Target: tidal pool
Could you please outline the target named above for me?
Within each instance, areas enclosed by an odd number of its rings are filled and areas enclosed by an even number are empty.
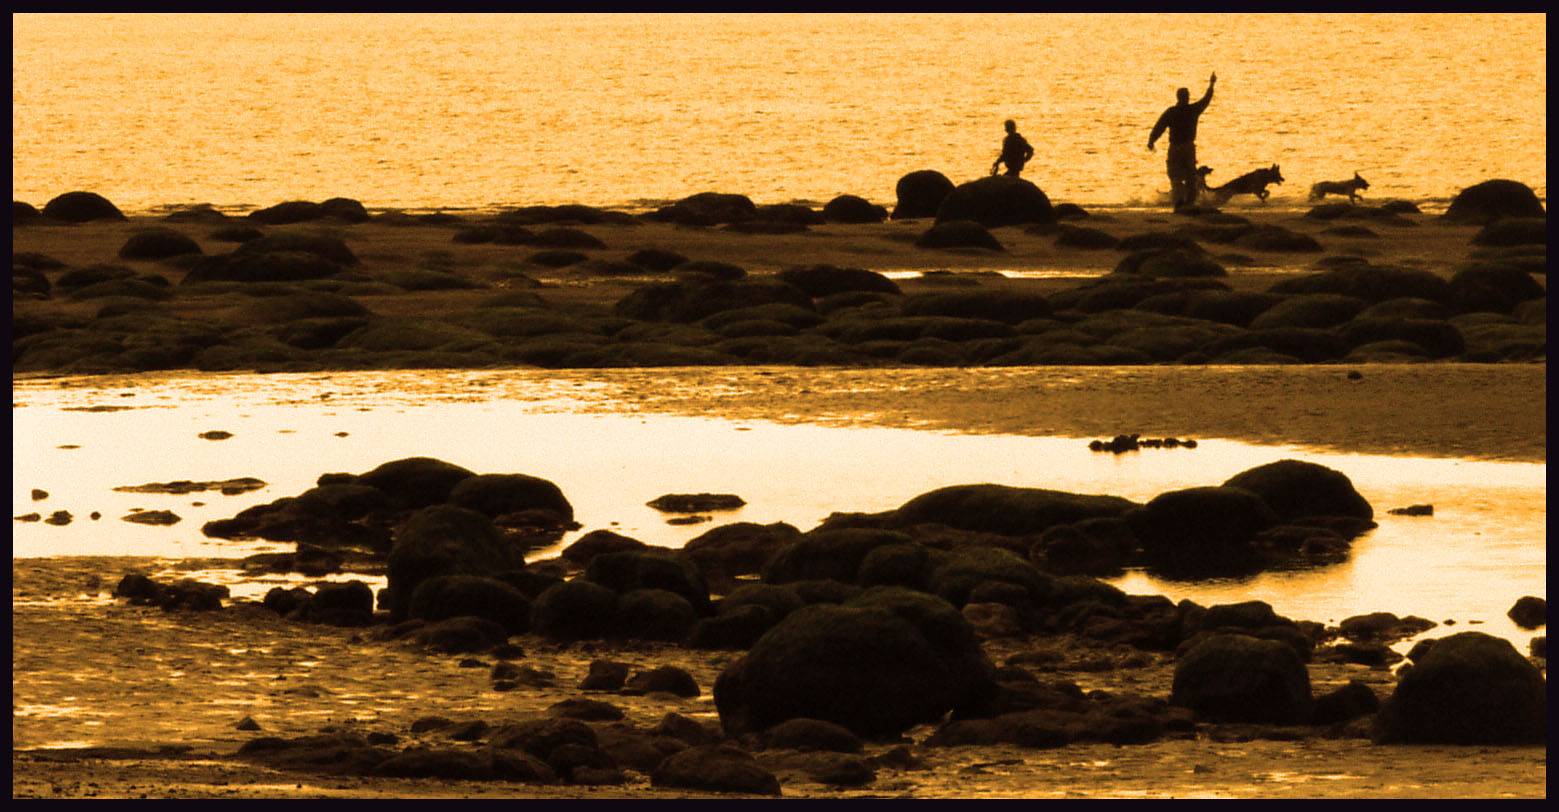
[[[980,482],[1114,495],[1144,501],[1171,489],[1216,484],[1248,468],[1288,457],[1344,471],[1375,508],[1380,527],[1356,541],[1348,562],[1239,579],[1169,581],[1133,571],[1112,581],[1130,593],[1161,593],[1206,604],[1260,599],[1289,617],[1328,622],[1371,610],[1415,614],[1443,623],[1427,637],[1473,628],[1511,638],[1522,651],[1533,634],[1517,629],[1504,613],[1520,595],[1546,594],[1546,464],[1347,453],[1201,437],[1197,449],[1148,449],[1122,455],[1091,452],[1085,439],[726,419],[640,412],[635,401],[612,401],[609,386],[588,380],[559,378],[541,370],[502,372],[394,372],[279,375],[174,375],[17,381],[13,406],[13,516],[68,510],[74,518],[67,526],[13,520],[13,557],[104,556],[234,559],[291,545],[209,539],[199,533],[202,523],[308,489],[322,472],[360,472],[403,456],[433,456],[482,473],[524,473],[552,480],[564,491],[584,528],[530,558],[548,558],[581,533],[606,528],[659,546],[676,547],[722,523],[786,521],[805,531],[834,511],[885,511],[935,487]],[[644,504],[663,493],[735,492],[748,502],[741,510],[708,513],[710,521],[680,527]],[[219,480],[257,476],[267,486],[231,497],[214,491],[178,495],[118,492],[115,487],[181,480]],[[134,509],[173,511],[182,520],[172,526],[146,526],[121,520]],[[211,572],[243,595],[260,593],[275,581]],[[1433,517],[1393,516],[1388,508],[1433,503]],[[692,370],[666,370],[668,385],[687,386]],[[203,439],[210,430],[231,433],[227,439]]]

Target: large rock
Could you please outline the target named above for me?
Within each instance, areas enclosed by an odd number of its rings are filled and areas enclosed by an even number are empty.
[[[397,535],[389,555],[387,565],[392,617],[398,620],[407,618],[415,590],[424,581],[440,575],[485,575],[523,567],[523,551],[504,539],[488,518],[479,513],[448,505],[435,505],[414,513]]]
[[[201,254],[202,250],[196,242],[187,236],[173,229],[161,227],[138,230],[131,235],[118,252],[119,257],[125,259],[163,259],[169,257],[190,254]]]
[[[235,250],[235,254],[243,256],[264,254],[293,252],[311,254],[343,266],[359,265],[359,260],[342,239],[333,235],[300,231],[284,231],[245,241]]]
[[[1454,304],[1461,310],[1470,312],[1483,311],[1510,313],[1520,302],[1546,297],[1546,289],[1527,272],[1511,266],[1498,264],[1481,264],[1462,268],[1449,281]]]
[[[690,196],[671,205],[659,209],[648,217],[652,219],[684,225],[709,226],[720,224],[743,222],[754,219],[757,210],[752,200],[742,195],[705,192]]]
[[[1511,246],[1546,246],[1548,238],[1546,218],[1508,218],[1491,222],[1472,238],[1473,245],[1506,247]]]
[[[937,720],[949,711],[973,711],[988,702],[995,689],[993,673],[965,619],[951,605],[934,597],[897,588],[870,589],[841,606],[819,605],[797,610],[758,640],[748,654],[723,670],[714,687],[715,702],[727,735],[756,733],[792,718],[818,719],[838,724],[865,738],[895,735],[916,725]]]
[[[1291,297],[1276,304],[1253,319],[1248,325],[1253,329],[1264,329],[1289,327],[1312,328],[1325,328],[1344,323],[1358,315],[1368,307],[1368,303],[1357,298],[1335,294],[1311,294]]]
[[[75,191],[62,194],[50,200],[41,212],[45,218],[72,223],[79,223],[97,220],[122,220],[126,219],[122,212],[106,198],[91,192]]]
[[[905,298],[902,303],[902,312],[907,316],[941,316],[985,320],[1016,324],[1034,318],[1048,318],[1051,314],[1051,308],[1046,298],[1038,293],[988,290],[975,290],[913,295]]]
[[[775,776],[756,762],[751,755],[735,747],[726,745],[707,745],[683,750],[667,757],[653,771],[651,781],[653,786],[716,792],[741,793],[777,796],[781,794],[780,783]]]
[[[616,617],[617,595],[611,589],[583,579],[576,579],[552,587],[541,593],[532,605],[530,622],[534,632],[550,639],[562,641],[606,638],[612,633]]]
[[[434,458],[412,457],[385,463],[359,476],[355,483],[376,488],[388,495],[395,503],[408,508],[424,507],[447,501],[456,485],[476,474],[466,469]]]
[[[959,185],[943,200],[936,213],[937,223],[967,220],[977,222],[988,228],[1025,224],[1049,224],[1057,222],[1049,198],[1034,184],[1020,178],[999,175],[986,177]]]
[[[1194,710],[1199,718],[1210,721],[1285,724],[1297,724],[1308,720],[1313,705],[1308,671],[1293,648],[1281,642],[1240,635],[1217,635],[1208,638],[1183,655],[1175,667],[1171,703]]]
[[[1176,247],[1137,250],[1124,258],[1116,265],[1112,273],[1116,275],[1137,276],[1155,279],[1172,279],[1205,278],[1226,276],[1227,272],[1221,265],[1199,249],[1193,250]]]
[[[320,204],[310,201],[288,201],[248,213],[249,218],[262,223],[273,225],[291,224],[316,220],[326,215]]]
[[[896,521],[906,525],[936,523],[963,530],[1020,536],[1038,534],[1054,525],[1069,524],[1091,518],[1120,516],[1138,505],[1123,498],[1099,495],[1086,495],[1034,488],[1022,488],[990,484],[947,486],[918,496],[901,506],[895,513]]]
[[[643,589],[664,590],[679,595],[686,600],[701,614],[707,614],[710,607],[708,583],[695,565],[668,552],[641,552],[625,551],[602,554],[592,558],[584,574],[584,579],[608,588],[620,594]]]
[[[1223,483],[1223,487],[1239,488],[1258,494],[1281,519],[1285,521],[1308,516],[1350,516],[1368,520],[1373,518],[1373,508],[1355,489],[1346,474],[1320,465],[1296,460],[1283,460],[1244,471]]]
[[[516,588],[502,581],[477,575],[443,575],[424,580],[413,591],[409,608],[409,616],[432,621],[464,616],[478,617],[496,622],[511,634],[521,634],[529,630],[530,601]]]
[[[1533,629],[1546,625],[1546,599],[1534,596],[1523,596],[1508,610],[1507,615],[1518,626],[1524,629]]]
[[[646,285],[633,291],[617,302],[614,308],[615,315],[642,321],[694,322],[725,311],[774,304],[787,304],[809,310],[814,309],[811,298],[806,292],[784,282],[764,281],[721,281],[695,276],[690,276],[675,282]]]
[[[293,282],[331,277],[346,270],[344,266],[312,253],[297,251],[278,251],[257,254],[235,253],[213,255],[199,261],[186,274],[179,284],[188,285],[211,282],[237,282],[250,283],[273,282]]]
[[[1448,220],[1461,223],[1476,223],[1485,224],[1501,218],[1516,217],[1546,217],[1546,212],[1532,189],[1524,184],[1510,180],[1496,179],[1483,182],[1462,190],[1453,199],[1444,216]]]
[[[983,225],[971,220],[956,220],[946,221],[938,220],[934,225],[918,238],[915,243],[916,247],[934,249],[947,249],[974,248],[995,251],[1005,251],[1004,247]]]
[[[1278,517],[1260,496],[1250,491],[1229,487],[1198,487],[1161,494],[1127,517],[1142,546],[1148,562],[1158,570],[1172,575],[1193,576],[1232,574],[1248,571],[1256,564],[1256,551],[1252,544],[1256,534],[1279,523]]]
[[[900,178],[896,185],[897,202],[891,214],[891,219],[901,219],[935,217],[944,200],[954,191],[954,184],[942,173],[932,170],[921,170],[909,173]]]
[[[829,265],[814,265],[789,268],[781,271],[777,276],[779,280],[803,290],[811,297],[819,298],[845,292],[866,291],[897,295],[902,292],[896,283],[878,273],[864,269],[840,268]]]
[[[1327,293],[1349,296],[1374,303],[1400,298],[1418,298],[1447,304],[1452,298],[1450,286],[1444,279],[1430,272],[1366,265],[1350,265],[1319,273],[1282,280],[1271,287],[1268,292],[1279,294],[1312,294]]]
[[[625,593],[617,600],[615,633],[628,639],[653,640],[676,643],[684,641],[698,620],[698,614],[687,600],[680,595],[661,589],[637,589]]]
[[[783,522],[766,525],[743,522],[719,526],[691,540],[682,548],[681,555],[692,561],[703,571],[712,575],[733,576],[760,572],[767,561],[782,548],[797,541],[802,535],[798,529]]]
[[[614,552],[639,551],[645,550],[647,546],[643,542],[603,529],[585,534],[562,551],[561,558],[582,566],[587,566],[590,560],[598,555]]]
[[[1393,694],[1383,704],[1378,719],[1378,740],[1391,743],[1504,744],[1538,744],[1546,741],[1547,708],[1546,681],[1536,667],[1518,653],[1508,641],[1477,632],[1466,632],[1439,639],[1400,679]]]
[[[521,474],[485,474],[462,478],[448,493],[448,501],[452,504],[479,512],[494,518],[507,514],[533,510],[550,511],[564,520],[573,520],[573,509],[559,488],[548,480]]]
[[[848,224],[879,223],[888,218],[887,208],[873,204],[861,197],[847,194],[838,196],[831,200],[823,207],[822,216],[827,222]]]
[[[912,540],[906,534],[887,530],[863,528],[815,529],[777,551],[763,567],[762,578],[765,583],[780,584],[811,580],[831,580],[847,583],[854,582],[865,558],[873,550],[884,545],[907,544]]]

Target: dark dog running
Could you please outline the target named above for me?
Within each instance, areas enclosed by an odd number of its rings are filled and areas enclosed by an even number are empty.
[[[1237,194],[1252,194],[1264,203],[1270,194],[1266,187],[1270,184],[1282,184],[1284,180],[1277,164],[1268,168],[1258,169],[1242,175],[1219,187],[1207,187],[1206,178],[1213,170],[1207,167],[1198,167],[1199,182],[1202,186],[1203,193],[1216,205],[1221,205]]]
[[[1369,188],[1369,183],[1356,172],[1352,180],[1337,182],[1321,182],[1312,186],[1310,194],[1310,201],[1320,200],[1327,194],[1347,195],[1352,203],[1356,203],[1359,198],[1358,191]]]

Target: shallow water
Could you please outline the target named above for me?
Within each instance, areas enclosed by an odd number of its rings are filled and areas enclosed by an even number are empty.
[[[531,473],[559,484],[584,528],[531,558],[551,556],[579,534],[604,527],[660,546],[675,547],[721,523],[786,521],[806,531],[834,511],[882,511],[939,486],[980,482],[1118,495],[1143,502],[1166,490],[1219,483],[1242,470],[1287,457],[1317,462],[1345,472],[1375,508],[1380,527],[1357,541],[1349,562],[1320,568],[1233,580],[1171,582],[1136,571],[1116,580],[1125,590],[1216,603],[1260,598],[1290,617],[1332,622],[1357,613],[1381,610],[1458,622],[1429,632],[1430,636],[1476,627],[1526,644],[1527,638],[1503,614],[1517,597],[1546,590],[1546,464],[1346,453],[1205,438],[1193,449],[1158,449],[1120,456],[1090,452],[1085,439],[721,419],[636,412],[633,403],[612,403],[605,382],[557,379],[542,370],[502,373],[386,372],[326,375],[185,375],[17,382],[13,412],[13,515],[69,509],[76,519],[65,527],[13,521],[13,557],[156,556],[171,558],[236,558],[289,545],[207,539],[198,530],[204,522],[307,489],[325,471],[362,472],[388,460],[429,455],[484,473]],[[749,503],[739,510],[710,513],[710,522],[676,527],[644,503],[667,492],[735,492]],[[219,480],[255,476],[269,486],[243,495],[122,493],[113,487],[179,480]],[[233,584],[238,595],[256,595],[283,579],[258,580],[215,569],[201,576]],[[173,510],[183,521],[168,528],[120,521],[133,508]],[[1386,509],[1422,503],[1436,506],[1432,518],[1391,517]],[[698,371],[665,370],[665,386],[685,386]],[[232,432],[229,440],[200,439],[211,429]],[[33,487],[50,493],[40,502],[30,498]]]
[[[13,15],[13,197],[39,205],[68,189],[93,189],[131,211],[195,201],[239,208],[346,194],[374,207],[463,208],[574,202],[634,208],[707,190],[746,193],[761,202],[824,201],[844,192],[891,204],[898,177],[928,167],[961,182],[987,173],[1003,136],[1002,120],[1014,118],[1037,154],[1025,172],[1054,198],[1087,204],[1160,205],[1168,188],[1163,155],[1145,150],[1147,132],[1181,85],[1199,97],[1211,71],[1221,79],[1198,132],[1199,157],[1216,184],[1277,162],[1287,183],[1273,188],[1275,204],[1302,202],[1312,183],[1362,174],[1371,184],[1367,197],[1444,201],[1462,187],[1493,177],[1516,178],[1546,196],[1546,21],[1543,15],[1233,15],[379,15]]]

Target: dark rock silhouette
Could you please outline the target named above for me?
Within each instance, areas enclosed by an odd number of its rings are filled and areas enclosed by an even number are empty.
[[[1280,519],[1287,520],[1312,516],[1350,516],[1368,520],[1373,518],[1373,509],[1357,491],[1344,473],[1320,465],[1296,460],[1283,460],[1243,471],[1223,483],[1223,487],[1243,489],[1259,495]]]
[[[779,280],[802,290],[810,296],[817,298],[848,292],[864,291],[898,295],[902,292],[897,284],[890,279],[872,271],[852,268],[840,268],[829,265],[814,265],[788,268],[781,271],[777,276]]]
[[[972,220],[988,228],[1014,225],[1055,223],[1056,218],[1048,197],[1031,182],[1015,177],[1002,175],[983,178],[960,185],[947,195],[937,210],[936,219],[938,223]]]
[[[668,756],[653,771],[650,782],[655,786],[718,792],[742,793],[777,796],[781,794],[780,783],[775,776],[756,762],[751,755],[735,747],[727,745],[707,745],[687,749]]]
[[[685,225],[710,226],[751,220],[756,216],[757,208],[751,200],[743,195],[706,192],[693,195],[648,215],[649,219]]]
[[[1473,245],[1505,247],[1509,246],[1532,245],[1547,245],[1548,235],[1546,228],[1546,218],[1528,217],[1498,219],[1489,223],[1472,238]]]
[[[433,621],[465,616],[478,617],[498,623],[510,634],[521,634],[529,630],[530,601],[517,589],[502,581],[480,575],[443,575],[424,580],[416,587],[411,596],[408,613],[410,617]]]
[[[955,188],[953,183],[942,173],[932,170],[921,170],[907,174],[900,178],[896,185],[897,202],[891,214],[891,220],[936,217],[938,209],[946,198]]]
[[[325,200],[320,205],[321,216],[349,223],[358,223],[365,222],[370,218],[362,203],[354,199],[337,197]]]
[[[563,641],[606,638],[611,635],[614,626],[617,596],[613,590],[581,578],[554,586],[541,593],[533,603],[530,620],[532,631],[549,639]]]
[[[309,201],[288,201],[250,212],[248,216],[252,220],[271,225],[284,225],[317,220],[325,216],[323,209],[320,204]]]
[[[573,509],[558,487],[548,480],[521,474],[484,474],[461,478],[448,493],[448,503],[476,511],[493,518],[509,514],[535,510],[548,511],[555,514],[563,521],[573,520]]]
[[[823,219],[831,223],[861,224],[866,223],[880,223],[888,218],[888,210],[884,207],[873,204],[861,197],[845,194],[832,199],[823,207],[822,214]]]
[[[1546,600],[1535,596],[1525,596],[1517,600],[1507,614],[1520,628],[1531,629],[1546,625]]]
[[[1161,494],[1126,517],[1141,543],[1147,561],[1159,571],[1178,576],[1196,576],[1239,573],[1256,567],[1257,558],[1253,542],[1256,534],[1279,523],[1278,517],[1260,496],[1250,491],[1229,487],[1198,487]]]
[[[60,195],[50,200],[41,211],[44,218],[70,223],[80,223],[98,220],[123,220],[127,219],[117,207],[105,198],[95,193],[80,191],[74,191]]]
[[[193,240],[179,232],[168,228],[149,228],[134,232],[119,250],[118,256],[123,259],[161,259],[173,256],[202,253],[200,246]]]
[[[933,596],[885,586],[865,591],[842,606],[814,605],[794,612],[758,640],[749,653],[722,672],[714,687],[715,702],[727,735],[757,732],[797,717],[837,723],[859,736],[872,737],[897,734],[917,724],[937,719],[950,710],[970,711],[987,702],[994,690],[993,672],[965,619],[950,605]]]
[[[982,225],[971,220],[939,221],[915,241],[916,247],[938,249],[979,248],[994,251],[1006,251],[1001,243]]]
[[[1171,703],[1193,709],[1200,720],[1281,724],[1303,723],[1309,719],[1313,703],[1308,673],[1303,663],[1291,647],[1281,642],[1234,634],[1210,636],[1183,655],[1175,667]]]
[[[1447,220],[1462,223],[1479,223],[1486,224],[1501,218],[1541,218],[1546,216],[1546,212],[1532,189],[1524,184],[1512,180],[1496,179],[1483,182],[1462,190],[1453,199],[1444,216]]]
[[[387,561],[392,617],[398,620],[408,616],[416,589],[424,581],[440,575],[486,575],[523,566],[522,550],[504,539],[488,519],[480,513],[446,505],[434,505],[415,512],[396,536]]]
[[[1383,703],[1378,717],[1377,740],[1385,743],[1534,744],[1546,741],[1547,709],[1546,683],[1541,673],[1507,641],[1477,632],[1465,632],[1439,639],[1401,677],[1392,695]]]

